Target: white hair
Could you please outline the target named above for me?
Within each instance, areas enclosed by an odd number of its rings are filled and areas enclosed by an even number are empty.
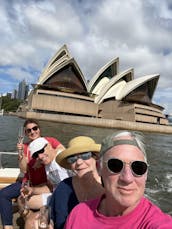
[[[114,139],[118,140],[122,137],[122,139],[126,139],[124,138],[123,137],[131,137],[131,139],[135,140],[137,144],[144,156],[145,162],[147,162],[147,158],[145,146],[144,137],[142,133],[134,131],[122,130],[123,131],[119,131],[115,132],[112,134],[108,136],[104,139],[103,138],[102,144],[103,146],[103,142],[106,141],[108,140],[106,139],[111,139],[116,140]],[[104,153],[100,154],[100,156],[99,160],[100,168],[102,168],[103,164],[103,160],[104,154],[110,149],[108,148]]]

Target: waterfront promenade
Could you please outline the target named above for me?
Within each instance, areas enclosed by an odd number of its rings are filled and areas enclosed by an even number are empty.
[[[134,122],[117,120],[98,118],[84,117],[82,116],[70,115],[50,114],[46,113],[26,112],[27,113],[22,112],[14,113],[16,116],[24,118],[32,118],[44,121],[51,121],[55,122],[73,124],[86,126],[90,126],[103,128],[108,128],[125,129],[139,131],[157,133],[172,134],[172,126],[170,125],[161,125],[144,123],[138,122]]]

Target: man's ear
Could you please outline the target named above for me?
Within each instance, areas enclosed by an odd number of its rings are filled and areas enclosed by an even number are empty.
[[[100,165],[100,160],[96,160],[96,166],[99,176],[101,176]]]
[[[104,184],[102,176],[101,177],[101,182],[103,188],[104,186]]]
[[[100,166],[101,161],[99,160],[96,161],[96,166],[98,173],[101,178],[101,183],[103,188],[104,187],[103,178],[102,180],[101,171],[101,164]]]

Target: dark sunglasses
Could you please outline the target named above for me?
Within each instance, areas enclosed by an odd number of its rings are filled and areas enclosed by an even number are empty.
[[[36,159],[37,157],[38,159],[38,155],[44,153],[45,149],[45,147],[48,145],[46,144],[42,149],[36,152],[32,155],[32,158]]]
[[[114,158],[112,158],[107,161],[105,161],[107,167],[110,172],[116,174],[120,173],[124,167],[125,164],[129,164],[133,175],[136,176],[141,176],[145,174],[147,170],[148,166],[147,163],[146,163],[142,161],[135,161],[128,163],[122,161],[122,160]]]
[[[26,133],[28,134],[31,133],[32,129],[34,131],[36,131],[40,128],[37,126],[32,127],[34,128],[30,128],[26,129]]]
[[[86,152],[81,154],[70,156],[68,157],[67,160],[68,163],[71,164],[75,163],[79,158],[83,160],[87,160],[91,158],[93,154],[91,153],[93,152]]]

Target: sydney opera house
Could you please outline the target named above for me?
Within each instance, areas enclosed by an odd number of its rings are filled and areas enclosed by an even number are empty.
[[[70,54],[65,44],[47,64],[39,78],[37,83],[33,85],[33,89],[28,97],[27,103],[20,106],[19,111],[24,112],[41,113],[87,117],[103,119],[119,120],[145,123],[166,125],[168,122],[163,112],[164,108],[152,102],[153,96],[158,82],[159,76],[158,74],[144,76],[134,79],[134,70],[131,68],[119,73],[119,58],[113,59],[100,69],[92,78],[88,83],[74,58]]]

